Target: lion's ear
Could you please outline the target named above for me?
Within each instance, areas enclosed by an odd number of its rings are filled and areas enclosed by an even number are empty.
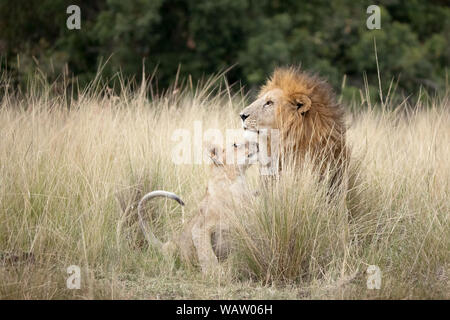
[[[295,97],[295,106],[298,112],[302,115],[306,114],[310,109],[312,104],[310,98],[307,96],[302,94]]]

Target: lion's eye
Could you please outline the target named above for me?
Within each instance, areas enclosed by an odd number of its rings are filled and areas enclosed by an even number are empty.
[[[269,106],[273,104],[273,101],[269,100],[265,103],[264,107],[265,107]]]
[[[303,103],[299,102],[298,104],[297,102],[297,110],[301,108],[302,106],[303,108]]]

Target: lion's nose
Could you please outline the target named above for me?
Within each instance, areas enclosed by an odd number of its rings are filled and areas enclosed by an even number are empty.
[[[249,114],[247,114],[241,113],[240,116],[243,122],[244,121],[249,117]]]

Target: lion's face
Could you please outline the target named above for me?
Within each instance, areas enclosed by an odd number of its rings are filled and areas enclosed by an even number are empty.
[[[333,162],[343,168],[342,164],[347,163],[348,152],[345,141],[346,128],[344,118],[344,109],[337,101],[331,86],[327,82],[296,67],[275,69],[272,75],[261,88],[258,98],[240,113],[246,138],[250,141],[264,141],[264,137],[270,138],[270,144],[262,148],[272,155],[271,143],[279,138],[280,159],[292,159],[299,163],[309,154],[316,156],[321,172],[325,171],[329,163]],[[279,132],[272,132],[273,128]]]
[[[286,118],[296,117],[299,121],[311,107],[311,100],[306,94],[299,92],[287,96],[281,89],[276,88],[266,92],[262,92],[258,98],[240,113],[244,130],[258,132],[263,129],[279,129],[281,121]]]

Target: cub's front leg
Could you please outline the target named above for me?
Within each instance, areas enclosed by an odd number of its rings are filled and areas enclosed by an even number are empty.
[[[198,257],[201,268],[203,273],[207,273],[214,268],[218,266],[218,261],[212,247],[211,238],[215,225],[215,221],[209,221],[205,219],[205,216],[201,215],[199,220],[194,223],[192,230],[192,239],[197,252]]]

